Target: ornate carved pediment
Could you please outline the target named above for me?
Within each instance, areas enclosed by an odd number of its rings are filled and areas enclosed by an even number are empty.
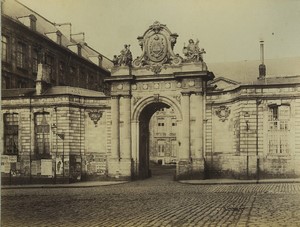
[[[173,52],[173,48],[176,42],[178,35],[175,33],[171,33],[169,29],[165,25],[161,24],[157,21],[154,24],[150,26],[148,30],[145,32],[143,36],[138,37],[139,44],[143,51],[141,56],[136,58],[133,62],[133,67],[137,67],[148,66],[156,75],[160,72],[164,64],[178,65],[182,62],[182,58],[178,55]]]

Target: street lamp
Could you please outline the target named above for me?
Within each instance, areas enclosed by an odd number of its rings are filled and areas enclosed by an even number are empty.
[[[245,120],[246,126],[246,169],[247,181],[249,178],[249,160],[248,145],[248,141],[249,125],[249,120]],[[250,116],[249,112],[245,112],[244,117],[245,118],[251,117]]]

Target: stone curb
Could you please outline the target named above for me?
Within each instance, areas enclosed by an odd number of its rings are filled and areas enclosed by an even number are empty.
[[[271,184],[278,183],[300,183],[300,179],[268,179],[264,180],[183,180],[177,181],[182,184],[199,185],[225,185],[244,184],[264,184],[273,183]]]
[[[46,189],[53,188],[77,188],[96,187],[107,186],[121,184],[127,183],[130,181],[110,181],[106,182],[93,182],[76,183],[70,184],[52,184],[46,185],[48,184],[38,185],[5,185],[1,186],[1,189],[27,189],[44,188],[48,188]]]

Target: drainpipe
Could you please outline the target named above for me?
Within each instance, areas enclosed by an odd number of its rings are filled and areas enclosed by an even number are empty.
[[[30,134],[30,138],[32,135],[32,113],[31,115],[32,110],[32,106],[31,102],[32,100],[30,99],[32,99],[30,95],[29,99],[30,103],[29,104],[29,112],[30,110],[29,116],[30,128],[29,126]],[[32,166],[31,153],[32,147],[32,137],[30,140],[30,148],[29,157],[30,169],[29,174],[30,172],[30,176],[29,181],[31,185],[32,178],[32,174],[31,172]]]
[[[55,162],[55,172],[54,170],[55,177],[54,175],[55,181],[55,185],[57,182],[57,170],[56,161],[58,153],[58,142],[57,127],[58,122],[57,115],[57,108],[55,105],[54,109],[56,117],[55,121],[56,121],[55,129],[56,129],[55,137],[56,143],[56,152],[55,159],[56,157]]]
[[[203,120],[202,125],[203,123],[202,132],[202,156],[204,160],[205,155],[206,139],[206,93],[207,81],[204,81],[203,88]]]
[[[259,154],[258,149],[259,151],[258,137],[259,139],[258,130],[258,125],[259,121],[258,123],[259,118],[258,116],[259,112],[258,111],[258,107],[261,103],[262,101],[257,98],[256,101],[256,156],[257,160],[256,167],[256,177],[257,183],[258,183],[260,176],[259,162],[260,162],[259,158]]]
[[[246,136],[247,134],[246,139],[246,152],[247,158],[246,156],[247,160],[246,158],[246,163],[247,169],[246,167],[247,175],[247,180],[249,180],[249,160],[248,145],[248,140],[249,134],[248,136],[249,130],[249,122],[250,121],[246,120],[246,130],[247,132]]]
[[[212,101],[211,104],[211,142],[212,140],[211,145],[211,161],[210,159],[211,164],[209,170],[209,176],[210,174],[209,178],[211,178],[211,174],[212,174],[211,172],[213,168],[213,151],[215,147],[214,144],[214,133],[213,118],[213,107],[214,101]]]

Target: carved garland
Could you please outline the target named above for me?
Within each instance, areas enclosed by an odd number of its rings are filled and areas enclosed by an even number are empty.
[[[230,109],[228,107],[224,106],[220,106],[215,112],[216,114],[220,119],[220,121],[225,122],[228,118],[228,117],[230,114]]]
[[[92,110],[94,111],[90,111],[88,114],[91,120],[94,122],[95,126],[96,128],[97,126],[98,121],[101,119],[101,118],[103,114],[103,112],[98,110]]]

